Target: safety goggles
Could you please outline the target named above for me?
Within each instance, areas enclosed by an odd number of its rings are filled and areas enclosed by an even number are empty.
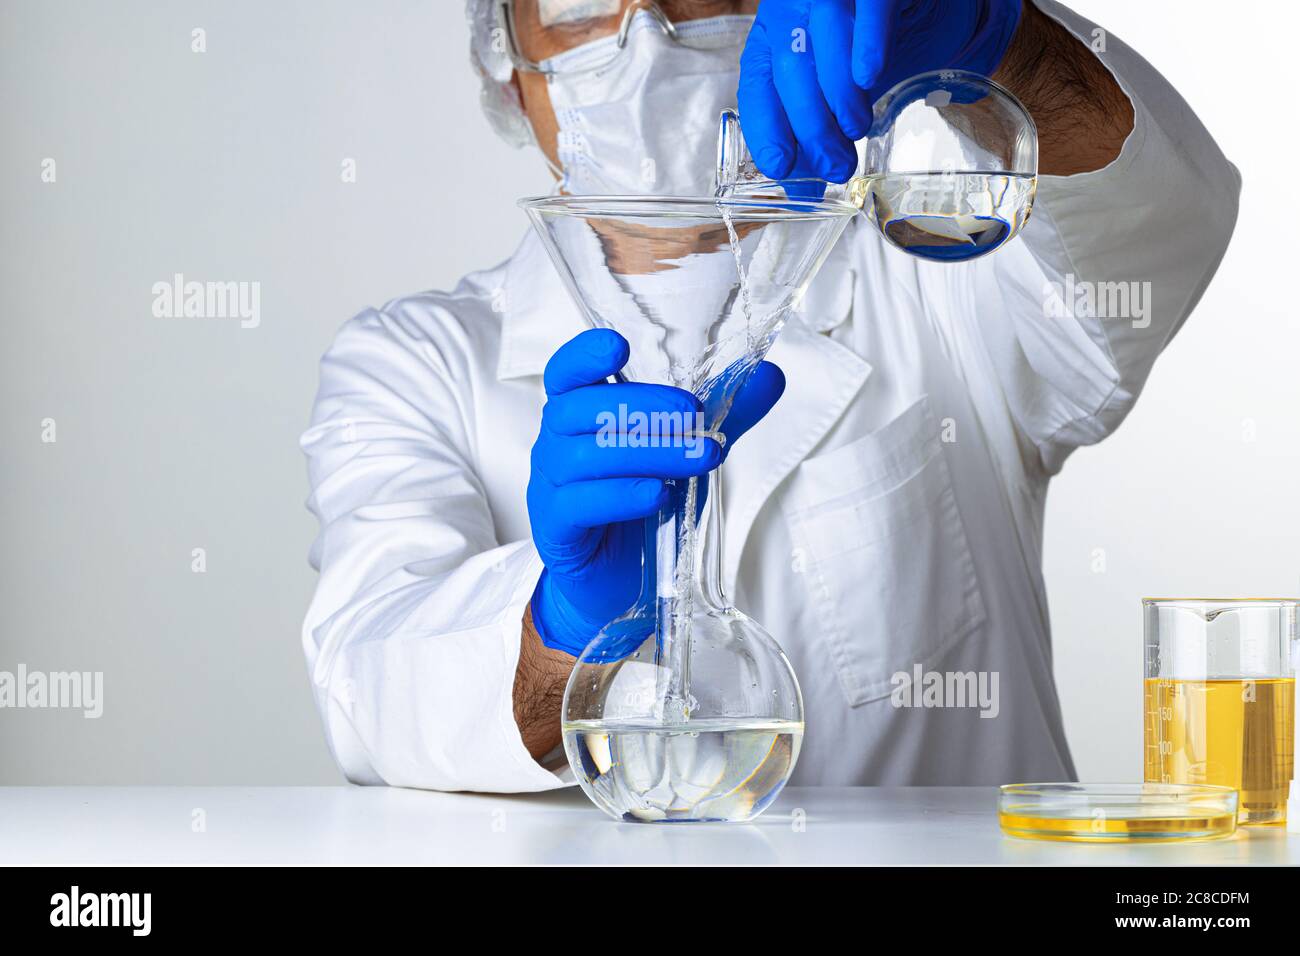
[[[759,0],[664,0],[663,4],[648,0],[496,0],[497,20],[514,67],[520,71],[543,73],[598,70],[616,60],[625,47],[637,13],[643,13],[669,39],[684,46],[706,48],[716,45],[717,39],[713,33],[678,29],[678,25],[694,20],[731,15],[753,16]],[[572,50],[597,43],[590,56],[583,56],[580,65],[557,67],[549,62]]]

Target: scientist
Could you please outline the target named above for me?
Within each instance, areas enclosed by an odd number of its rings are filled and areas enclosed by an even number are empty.
[[[1226,250],[1235,221],[1240,179],[1187,104],[1149,64],[1117,38],[1051,0],[687,0],[657,3],[610,0],[469,0],[473,54],[489,119],[511,145],[535,144],[567,193],[708,194],[719,110],[736,102],[755,161],[771,177],[810,174],[842,182],[853,171],[853,141],[867,132],[872,101],[901,78],[948,66],[992,75],[1026,104],[1039,129],[1042,174],[1032,218],[1021,236],[992,256],[962,264],[925,263],[891,248],[861,221],[849,229],[726,422],[726,590],[782,643],[803,684],[808,730],[793,781],[804,784],[985,784],[1074,777],[1056,690],[1041,558],[1046,488],[1074,449],[1106,438],[1128,414],[1157,356],[1194,308]],[[611,332],[588,331],[536,237],[528,233],[506,263],[465,277],[454,290],[403,297],[346,322],[324,359],[312,423],[303,437],[319,534],[310,556],[321,577],[302,632],[310,674],[333,755],[351,781],[440,789],[534,792],[569,782],[560,746],[559,705],[575,653],[638,594],[640,521],[657,509],[665,479],[705,473],[721,461],[723,447],[628,449],[595,444],[591,421],[601,408],[676,409],[686,393],[606,380],[627,360],[627,344]],[[1143,290],[1140,311],[1105,307],[1124,299],[1075,293],[1098,288]],[[947,693],[956,676],[982,690],[964,700]]]

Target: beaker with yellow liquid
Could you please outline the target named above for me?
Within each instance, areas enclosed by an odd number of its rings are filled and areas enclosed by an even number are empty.
[[[1144,696],[1144,758],[1146,782],[1208,784],[1233,787],[1239,791],[1238,822],[1243,825],[1283,824],[1286,820],[1288,794],[1294,774],[1295,672],[1297,653],[1297,601],[1292,599],[1218,600],[1202,599],[1148,599],[1143,602],[1146,657]]]

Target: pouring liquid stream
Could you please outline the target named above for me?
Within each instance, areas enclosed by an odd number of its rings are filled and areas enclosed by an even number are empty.
[[[693,617],[696,585],[696,561],[699,533],[697,517],[700,491],[698,478],[689,478],[675,544],[678,555],[672,588],[670,621],[671,633],[661,645],[665,651],[666,686],[662,687],[663,715],[665,724],[677,726],[689,721],[694,704],[690,689],[691,622]],[[718,185],[715,194],[718,209],[726,229],[739,283],[739,298],[745,322],[746,352],[754,350],[752,304],[740,241],[731,209],[725,201],[731,190],[726,185]]]

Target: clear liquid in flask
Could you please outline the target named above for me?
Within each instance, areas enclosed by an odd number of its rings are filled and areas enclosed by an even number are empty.
[[[784,720],[711,718],[691,721],[677,725],[615,720],[566,722],[562,728],[566,752],[584,790],[606,812],[626,822],[680,822],[689,821],[744,822],[756,816],[774,800],[793,770],[803,735],[804,723]]]
[[[967,261],[994,251],[1016,235],[1028,220],[1036,191],[1036,175],[972,172],[922,172],[871,176],[850,185],[860,194],[870,218],[889,243],[921,258],[947,262]]]

